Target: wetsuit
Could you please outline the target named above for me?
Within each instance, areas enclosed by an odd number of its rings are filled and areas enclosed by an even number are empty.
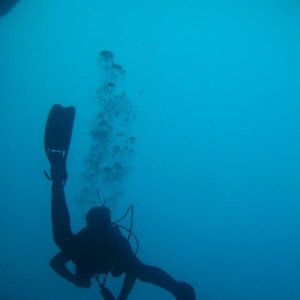
[[[52,189],[52,196],[51,213],[53,233],[55,243],[61,250],[50,262],[51,267],[60,275],[78,286],[85,287],[89,287],[91,278],[96,274],[103,274],[109,271],[113,268],[117,269],[122,273],[126,274],[121,292],[118,299],[126,299],[133,286],[135,278],[145,282],[149,282],[167,290],[179,299],[189,300],[196,298],[185,297],[181,288],[180,284],[164,271],[157,267],[146,265],[139,260],[134,254],[127,240],[121,233],[117,227],[110,225],[109,229],[102,233],[97,235],[90,231],[88,227],[84,228],[76,234],[72,232],[70,224],[70,219],[62,183],[58,181],[53,180]],[[75,274],[73,274],[66,268],[65,264],[71,260],[76,265]]]

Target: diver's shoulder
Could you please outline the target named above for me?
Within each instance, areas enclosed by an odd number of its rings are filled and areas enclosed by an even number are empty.
[[[87,226],[84,227],[78,231],[75,235],[76,238],[81,238],[86,236],[89,235]]]

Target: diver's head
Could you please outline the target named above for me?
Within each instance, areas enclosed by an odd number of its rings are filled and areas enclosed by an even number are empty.
[[[90,229],[94,231],[100,231],[104,230],[110,226],[111,222],[111,217],[109,208],[105,206],[96,206],[98,207],[94,207],[89,210],[86,216],[86,220],[87,226]]]

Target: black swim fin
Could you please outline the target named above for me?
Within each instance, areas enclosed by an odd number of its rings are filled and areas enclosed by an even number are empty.
[[[75,116],[75,107],[72,106],[68,107],[64,107],[56,103],[51,109],[49,113],[46,125],[44,136],[44,146],[46,154],[50,163],[51,163],[50,155],[54,152],[60,152],[63,158],[65,165],[70,145]]]

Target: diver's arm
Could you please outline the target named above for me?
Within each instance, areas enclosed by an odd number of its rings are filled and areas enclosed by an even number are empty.
[[[89,279],[83,279],[69,271],[67,267],[66,268],[66,263],[70,261],[72,259],[67,255],[61,251],[51,259],[50,264],[51,268],[58,274],[62,277],[71,282],[78,287],[83,287],[88,288],[92,285]]]
[[[132,289],[134,285],[136,278],[131,276],[127,274],[126,274],[124,279],[122,287],[119,295],[118,300],[126,300]]]
[[[68,270],[65,264],[69,261],[70,261],[70,257],[69,257],[65,254],[62,252],[60,252],[57,254],[51,259],[50,264],[51,268],[58,274],[67,280],[71,282],[74,282],[75,278],[75,275]]]

